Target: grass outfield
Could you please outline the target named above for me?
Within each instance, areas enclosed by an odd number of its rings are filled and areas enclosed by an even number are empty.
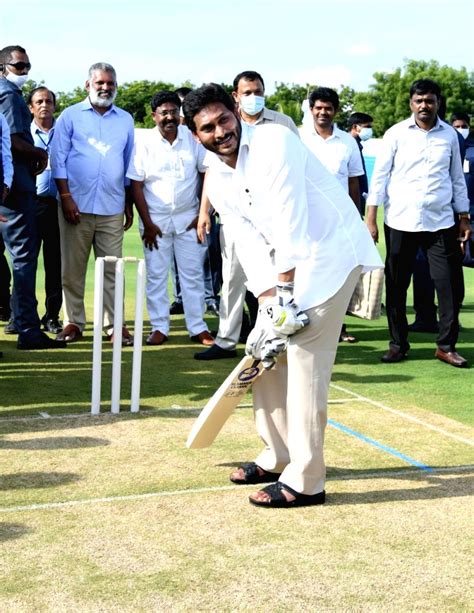
[[[356,345],[340,345],[332,380],[326,446],[328,502],[323,507],[272,511],[251,507],[246,498],[255,487],[232,486],[227,479],[232,467],[255,456],[259,448],[248,396],[209,450],[185,450],[184,442],[197,413],[237,360],[203,363],[191,359],[198,346],[189,340],[182,317],[173,317],[170,341],[161,347],[143,347],[142,412],[136,416],[129,414],[131,349],[123,350],[122,414],[116,417],[109,414],[111,347],[104,349],[102,416],[90,417],[92,333],[64,351],[26,352],[16,351],[13,338],[0,335],[2,400],[0,404],[0,575],[0,611],[157,611],[308,610],[331,611],[472,610],[471,592],[473,439],[472,434],[472,370],[455,369],[435,360],[433,335],[412,335],[409,360],[388,366],[379,362],[388,340],[385,318],[371,323],[348,317],[348,327],[361,341]],[[461,316],[460,353],[474,363],[474,272],[465,268],[466,298]],[[142,252],[135,228],[126,238],[126,255],[138,255]],[[133,273],[128,268],[127,317],[131,321],[133,309]],[[93,274],[89,274],[87,304],[91,315]],[[216,328],[217,319],[208,317],[210,328]]]

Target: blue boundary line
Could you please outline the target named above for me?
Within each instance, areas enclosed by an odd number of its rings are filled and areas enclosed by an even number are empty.
[[[329,418],[328,423],[335,428],[347,434],[355,437],[375,447],[400,459],[409,464],[417,467],[427,472],[434,472],[434,469],[406,455],[401,453],[396,450],[362,434],[343,425]]]

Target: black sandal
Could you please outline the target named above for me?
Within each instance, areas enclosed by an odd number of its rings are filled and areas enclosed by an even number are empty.
[[[306,506],[319,505],[324,504],[325,500],[325,491],[311,495],[302,494],[297,492],[288,486],[281,482],[276,482],[266,487],[261,490],[270,496],[270,500],[266,501],[260,501],[249,497],[250,503],[257,506],[276,508],[285,508]],[[293,501],[288,501],[282,492],[283,489],[294,496],[296,497]]]
[[[244,479],[235,479],[230,476],[230,481],[236,484],[250,484],[269,483],[277,481],[280,477],[280,473],[274,473],[266,471],[253,462],[245,463],[237,468],[244,470]],[[263,470],[263,474],[259,474],[259,469]]]

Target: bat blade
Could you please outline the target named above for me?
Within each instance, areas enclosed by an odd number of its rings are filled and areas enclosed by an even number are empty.
[[[206,404],[190,431],[186,444],[186,448],[204,448],[211,445],[227,420],[257,377],[261,374],[263,367],[261,362],[250,356],[245,356],[232,371]]]

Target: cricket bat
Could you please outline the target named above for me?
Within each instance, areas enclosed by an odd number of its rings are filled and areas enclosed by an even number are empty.
[[[264,369],[261,361],[250,356],[245,356],[232,371],[206,404],[190,431],[186,444],[186,448],[204,448],[210,446],[227,420],[257,377],[261,374]]]

